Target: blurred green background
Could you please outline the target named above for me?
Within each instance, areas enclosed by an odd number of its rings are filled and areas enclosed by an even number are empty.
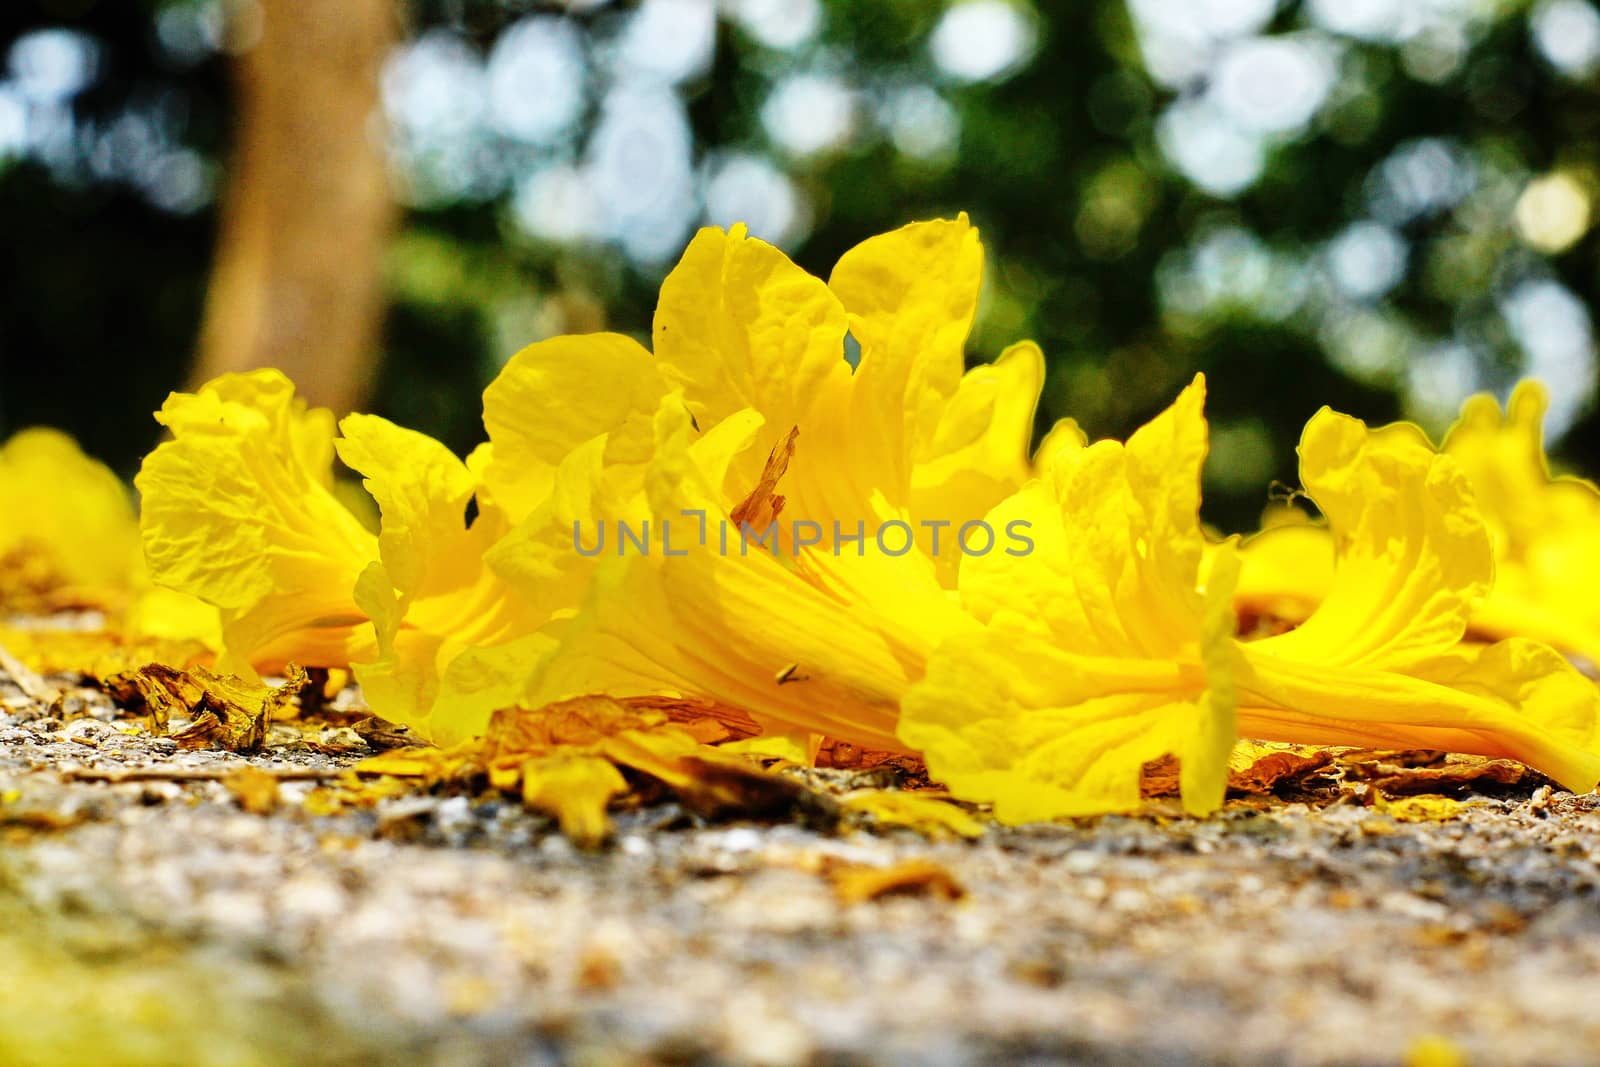
[[[1600,182],[1600,12],[1587,0],[1052,0],[575,0],[557,5],[491,0],[424,0],[397,9],[368,131],[383,150],[400,214],[382,256],[383,326],[358,402],[466,451],[479,439],[478,392],[518,347],[560,332],[612,328],[647,336],[656,285],[697,225],[743,221],[821,276],[852,243],[910,220],[967,210],[984,232],[989,272],[969,359],[990,360],[1015,338],[1036,338],[1051,362],[1039,425],[1070,414],[1095,436],[1123,434],[1163,406],[1196,369],[1210,374],[1214,445],[1206,481],[1208,517],[1233,529],[1252,526],[1274,479],[1294,483],[1294,443],[1303,420],[1324,403],[1376,421],[1409,416],[1438,432],[1464,396],[1538,374],[1556,394],[1547,429],[1565,461],[1600,470],[1593,321],[1597,243],[1590,226]],[[278,0],[6,0],[0,29],[0,432],[39,422],[63,427],[125,473],[157,438],[148,412],[190,375],[240,122],[235,65]]]

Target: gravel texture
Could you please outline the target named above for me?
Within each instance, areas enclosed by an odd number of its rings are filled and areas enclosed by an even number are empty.
[[[300,733],[279,731],[261,756],[177,750],[169,739],[132,735],[90,696],[66,723],[0,682],[0,1013],[0,1064],[538,1064],[1387,1063],[1580,1064],[1600,1061],[1600,799],[1528,785],[1474,797],[1453,821],[1406,823],[1359,804],[1242,800],[1206,821],[1163,815],[989,832],[977,840],[930,841],[907,830],[816,829],[797,824],[706,823],[668,803],[621,813],[611,848],[579,852],[543,818],[508,800],[417,792],[331,813],[318,781],[284,781],[272,812],[251,815],[227,783],[198,779],[246,765],[332,774],[364,753],[315,752]],[[853,904],[840,892],[841,872],[926,861],[950,876]],[[146,780],[84,780],[108,772]]]

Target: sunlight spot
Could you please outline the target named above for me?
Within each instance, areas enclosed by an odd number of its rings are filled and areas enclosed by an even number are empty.
[[[1015,71],[1030,58],[1035,46],[1035,30],[1027,14],[1018,6],[1005,0],[964,0],[946,10],[933,32],[929,45],[935,63],[945,74],[958,81],[971,82],[998,80]]]

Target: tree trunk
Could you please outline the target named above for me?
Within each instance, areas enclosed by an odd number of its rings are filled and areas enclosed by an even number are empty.
[[[382,255],[397,212],[387,182],[381,132],[378,87],[379,68],[396,35],[398,16],[392,0],[258,0],[246,22],[235,27],[245,47],[236,65],[240,104],[237,140],[228,174],[219,241],[202,329],[196,376],[199,382],[224,372],[271,366],[288,372],[311,402],[344,412],[360,404],[369,385],[382,315]]]

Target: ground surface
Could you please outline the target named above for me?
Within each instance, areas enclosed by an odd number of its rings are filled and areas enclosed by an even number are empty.
[[[357,757],[314,752],[292,733],[251,759],[125,734],[102,714],[64,721],[0,681],[0,1064],[109,1064],[972,1063],[1450,1063],[1452,1047],[1477,1064],[1583,1064],[1600,1059],[1600,799],[1518,784],[1500,797],[1476,797],[1454,821],[1405,823],[1360,805],[1238,802],[1211,820],[1113,818],[936,843],[908,831],[842,832],[791,825],[705,824],[667,803],[621,814],[613,847],[586,855],[518,804],[425,794],[393,797],[370,809],[319,814],[315,781],[287,781],[271,814],[249,814],[227,784],[190,778],[241,765],[332,771]],[[844,902],[833,873],[914,860],[932,860],[965,889]],[[149,780],[83,780],[135,769]]]

